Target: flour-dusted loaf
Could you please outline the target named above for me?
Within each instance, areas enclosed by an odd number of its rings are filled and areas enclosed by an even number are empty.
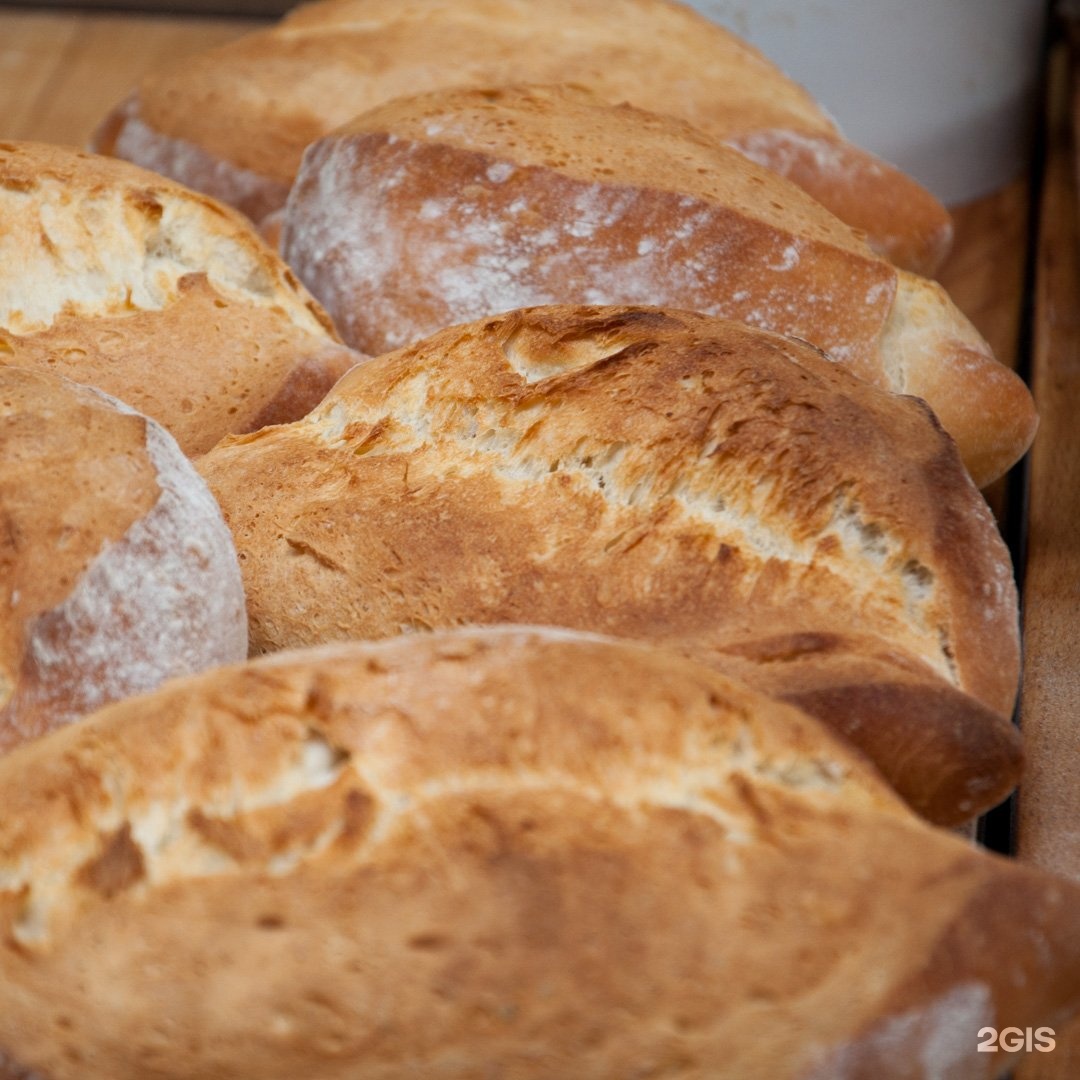
[[[105,390],[166,426],[189,455],[206,451],[224,435],[300,417],[316,404],[339,376],[361,357],[342,345],[325,314],[241,215],[173,182],[123,162],[46,144],[0,142],[0,364],[47,369]]]
[[[354,369],[307,419],[224,441],[198,465],[221,504],[242,560],[255,651],[471,623],[535,622],[665,642],[767,684],[848,732],[923,813],[943,822],[964,819],[1004,797],[1020,767],[1016,734],[1008,721],[1019,676],[1016,599],[1009,558],[984,501],[965,474],[953,445],[921,402],[875,389],[800,343],[707,316],[648,309],[551,307],[519,312],[459,327]]]
[[[569,82],[589,87],[611,103],[626,102],[682,118],[794,181],[850,224],[866,231],[874,245],[901,264],[926,273],[934,270],[949,246],[952,225],[942,206],[913,180],[844,140],[808,94],[742,41],[681,4],[660,0],[331,0],[298,8],[279,24],[149,74],[129,101],[115,111],[97,134],[96,147],[164,172],[236,205],[258,220],[283,203],[306,145],[356,115],[397,97],[450,86],[482,86],[512,82]]]
[[[168,678],[243,659],[247,652],[247,628],[240,572],[231,537],[206,486],[174,441],[160,426],[99,392],[50,373],[0,366],[0,752],[119,698],[153,689]],[[0,798],[0,819],[11,809]]]
[[[980,486],[994,480],[1023,454],[1035,433],[1036,419],[1031,395],[1022,381],[1002,364],[937,284],[903,272],[870,251],[854,232],[793,186],[674,118],[606,104],[584,90],[561,87],[515,87],[490,90],[448,90],[396,101],[357,119],[309,148],[289,202],[282,240],[283,255],[331,314],[347,342],[372,355],[403,346],[444,327],[518,307],[551,303],[656,304],[719,315],[806,339],[878,385],[925,398],[958,444],[965,462]]]
[[[121,703],[0,761],[0,1075],[60,1080],[474,1080],[609,1080],[642,1075],[700,1080],[971,1080],[998,1075],[1014,1058],[977,1052],[980,1027],[1060,1025],[1080,1000],[1080,889],[1036,869],[990,856],[915,820],[863,763],[807,718],[703,667],[649,647],[560,632],[500,627],[298,652],[170,684],[152,696]]]

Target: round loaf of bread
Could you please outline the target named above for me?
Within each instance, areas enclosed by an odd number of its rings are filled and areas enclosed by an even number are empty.
[[[235,550],[216,503],[172,438],[158,425],[98,391],[48,373],[0,366],[0,752],[112,701],[156,688],[164,680],[246,657],[247,639],[243,592]]]
[[[99,129],[94,147],[166,173],[239,207],[258,220],[284,202],[306,146],[354,116],[401,96],[448,87],[479,87],[514,82],[572,83],[588,87],[610,103],[624,102],[682,118],[799,185],[848,223],[866,232],[874,246],[901,265],[930,274],[947,252],[953,229],[943,206],[913,180],[847,141],[805,91],[744,42],[682,4],[658,0],[342,0],[301,6],[279,24],[152,72]]]
[[[241,215],[171,181],[123,162],[38,143],[0,143],[0,363],[50,370],[104,390],[166,426],[189,456],[206,451],[224,435],[298,418],[316,404],[339,376],[361,357],[341,344],[326,315]]]
[[[1032,867],[990,856],[913,818],[863,763],[807,718],[703,667],[653,648],[560,632],[501,627],[294,653],[173,683],[151,696],[121,703],[0,761],[0,1076],[54,1080],[471,1080],[607,1080],[640,1076],[726,1080],[874,1080],[997,1075],[977,1041],[980,1027],[1061,1023],[1080,1001],[1080,889]]]
[[[805,339],[879,386],[926,399],[960,447],[965,463],[980,487],[998,477],[1024,453],[1034,435],[1036,419],[1030,391],[1015,374],[996,361],[987,345],[937,284],[902,272],[868,249],[860,237],[798,189],[679,120],[601,101],[584,90],[564,87],[510,87],[493,90],[447,90],[396,101],[358,118],[309,148],[288,204],[282,239],[283,255],[329,311],[348,343],[373,355],[402,346],[447,326],[520,307],[551,303],[653,304],[714,314]]]
[[[198,464],[219,500],[241,553],[255,651],[474,623],[533,622],[672,643],[802,704],[851,735],[913,804],[937,821],[959,821],[1002,799],[1020,770],[1017,735],[1009,722],[1020,667],[1016,598],[1009,557],[985,502],[966,476],[953,445],[921,402],[880,391],[798,342],[702,315],[648,309],[551,307],[522,311],[454,328],[355,368],[305,420],[225,441]]]

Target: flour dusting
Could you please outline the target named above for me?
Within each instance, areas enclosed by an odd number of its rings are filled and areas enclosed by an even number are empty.
[[[953,987],[927,1004],[882,1021],[855,1045],[845,1047],[833,1053],[807,1080],[857,1080],[873,1074],[874,1068],[883,1062],[904,1061],[918,1066],[918,1071],[910,1068],[909,1073],[925,1080],[965,1080],[973,1075],[973,1062],[978,1060],[977,1042],[979,1029],[995,1022],[995,1011],[989,987],[982,983],[968,982]]]
[[[551,169],[524,168],[440,145],[366,134],[325,140],[310,147],[288,204],[282,250],[301,278],[328,310],[349,343],[371,355],[406,345],[443,327],[531,305],[566,303],[661,305],[704,312],[810,340],[836,358],[872,364],[892,299],[893,271],[870,261],[853,265],[845,256],[845,274],[840,279],[822,264],[834,256],[832,249],[689,195],[577,179]],[[440,192],[430,183],[433,174],[453,177]]]
[[[35,675],[13,700],[11,722],[18,731],[21,717],[50,716],[52,726],[71,721],[110,702],[154,689],[167,679],[247,657],[246,614],[239,567],[230,534],[212,495],[170,435],[154,421],[146,420],[146,447],[160,490],[158,501],[146,516],[132,525],[121,539],[102,548],[62,605],[36,619],[28,629],[28,656]],[[127,413],[134,411],[103,394],[99,395]]]
[[[162,174],[239,209],[257,222],[284,205],[289,191],[288,185],[211,155],[200,147],[184,140],[163,135],[147,125],[138,114],[136,102],[129,102],[123,124],[115,143],[114,154],[142,167]]]

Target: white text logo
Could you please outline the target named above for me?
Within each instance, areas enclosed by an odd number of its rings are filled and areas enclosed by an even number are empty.
[[[1047,1027],[1021,1029],[1016,1027],[1007,1027],[999,1031],[992,1027],[982,1027],[978,1033],[978,1051],[983,1052],[995,1052],[999,1049],[1009,1052],[1024,1050],[1030,1052],[1034,1050],[1042,1052],[1054,1051],[1056,1045],[1054,1029]]]

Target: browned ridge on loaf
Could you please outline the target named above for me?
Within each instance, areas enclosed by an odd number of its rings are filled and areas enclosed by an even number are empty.
[[[581,88],[519,86],[484,90],[450,89],[394,101],[354,120],[308,149],[285,215],[281,249],[301,278],[329,311],[348,343],[372,355],[406,345],[444,327],[521,307],[552,303],[645,304],[701,311],[802,338],[880,387],[925,398],[956,442],[972,477],[983,487],[1007,470],[1028,448],[1037,424],[1032,398],[1022,380],[995,359],[989,347],[938,284],[901,271],[869,249],[859,236],[794,186],[675,118],[606,103]]]
[[[1016,734],[1008,722],[1018,679],[1016,599],[1009,558],[985,503],[925,404],[873,388],[798,342],[706,316],[653,309],[550,307],[518,312],[454,328],[355,368],[304,421],[226,440],[199,463],[234,533],[244,573],[253,648],[258,651],[471,623],[548,623],[674,644],[829,719],[866,750],[912,803],[937,821],[959,821],[1000,800],[1015,783],[1019,764]]]

